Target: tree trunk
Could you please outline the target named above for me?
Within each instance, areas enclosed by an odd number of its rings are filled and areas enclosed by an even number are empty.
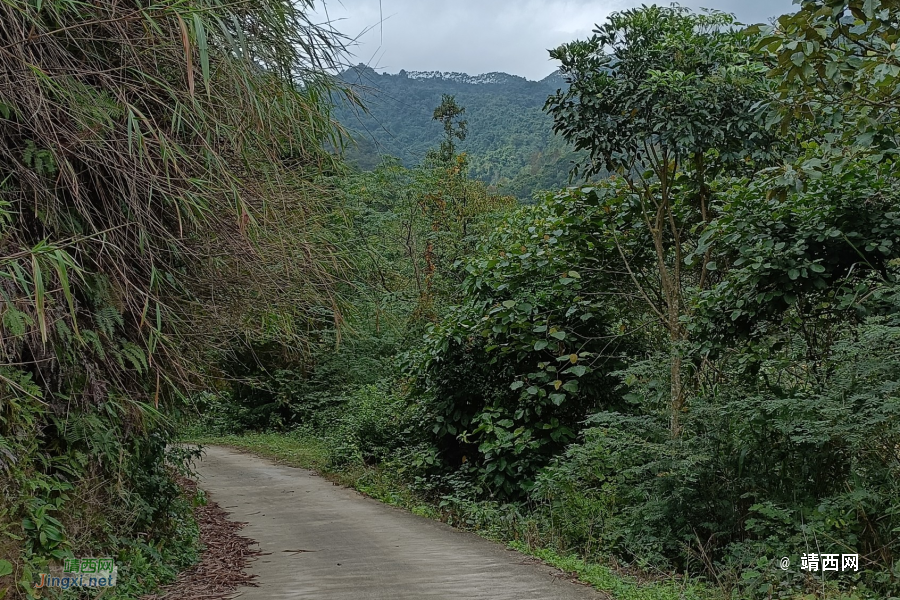
[[[681,373],[683,358],[681,354],[681,349],[674,339],[673,344],[671,360],[670,410],[670,431],[673,438],[681,437],[682,429],[680,417],[684,407],[684,394]]]

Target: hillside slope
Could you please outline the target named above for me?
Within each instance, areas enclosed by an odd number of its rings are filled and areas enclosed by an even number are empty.
[[[364,114],[346,107],[338,108],[337,117],[352,134],[358,145],[347,152],[348,159],[362,169],[373,168],[384,154],[398,157],[408,166],[419,163],[429,149],[439,145],[442,132],[440,125],[432,120],[433,109],[440,103],[442,94],[454,94],[458,103],[466,108],[465,118],[468,122],[468,137],[459,147],[469,155],[472,176],[498,186],[506,192],[527,200],[535,190],[555,189],[566,185],[573,155],[571,148],[552,132],[552,119],[542,111],[543,103],[564,81],[555,73],[537,82],[504,73],[491,73],[474,76],[461,73],[417,72],[402,71],[397,75],[381,74],[361,64],[343,73],[342,78],[353,86],[362,97],[369,111]]]

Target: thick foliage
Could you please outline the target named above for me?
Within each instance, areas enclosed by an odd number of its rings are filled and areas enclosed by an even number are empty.
[[[674,441],[666,435],[664,419],[641,413],[640,407],[652,405],[665,378],[665,364],[636,366],[627,373],[639,414],[603,413],[593,416],[583,438],[541,475],[531,497],[548,511],[551,529],[584,551],[610,547],[621,555],[660,564],[705,567],[728,589],[737,585],[753,597],[817,588],[822,582],[793,570],[787,574],[774,567],[774,560],[787,555],[796,565],[802,552],[860,553],[863,568],[857,574],[844,574],[844,585],[865,583],[869,590],[897,590],[898,444],[900,437],[900,363],[896,361],[900,332],[896,319],[870,318],[860,328],[843,330],[827,362],[817,366],[828,374],[816,381],[803,375],[812,368],[801,342],[789,357],[772,352],[757,375],[749,377],[741,366],[752,347],[733,356],[726,377],[699,394],[687,419],[684,439]]]
[[[460,295],[459,284],[466,274],[455,263],[469,254],[493,212],[514,205],[514,199],[490,193],[483,183],[465,178],[465,156],[441,156],[435,151],[425,165],[408,170],[394,160],[386,160],[373,172],[340,176],[331,180],[338,203],[330,221],[332,240],[350,266],[347,280],[339,289],[349,307],[342,313],[344,338],[336,328],[320,328],[314,331],[315,351],[304,357],[285,352],[279,345],[263,344],[230,355],[223,367],[233,379],[224,393],[203,395],[200,408],[203,414],[201,429],[206,432],[229,433],[254,430],[321,427],[342,432],[352,430],[356,411],[364,411],[372,402],[358,402],[358,394],[368,393],[369,401],[388,388],[382,380],[396,377],[393,358],[418,341],[426,326]],[[413,443],[408,434],[392,429],[378,442],[346,441],[358,435],[339,433],[341,453],[371,459],[384,453],[372,449]]]
[[[589,175],[607,171],[638,177],[648,168],[661,173],[660,160],[674,161],[664,167],[677,173],[681,162],[713,175],[723,166],[754,157],[761,158],[771,141],[753,118],[753,105],[764,98],[761,66],[749,52],[751,39],[739,29],[732,16],[717,12],[698,14],[679,6],[653,6],[614,13],[588,40],[573,42],[550,52],[551,57],[561,62],[561,71],[570,85],[549,98],[544,109],[554,118],[554,130],[580,150],[587,150],[590,158],[579,165],[580,170]],[[708,164],[701,165],[705,155]],[[713,148],[715,155],[706,155]]]
[[[717,258],[709,265],[715,272],[716,284],[699,294],[697,316],[690,327],[700,335],[703,352],[709,352],[724,339],[766,334],[766,323],[779,322],[788,310],[791,318],[802,320],[809,336],[823,335],[838,322],[861,318],[871,311],[889,310],[877,301],[880,289],[892,278],[888,264],[900,256],[900,214],[897,203],[899,189],[893,161],[865,157],[831,170],[823,165],[816,147],[811,157],[799,161],[798,171],[788,166],[751,181],[723,182],[722,201],[713,208],[720,215],[700,237],[694,260],[710,253]],[[827,347],[829,341],[809,339],[811,350]]]
[[[459,118],[462,109],[448,97],[435,111],[434,118],[444,124],[446,143],[430,153],[424,165],[409,169],[388,158],[375,171],[331,177],[325,183],[337,200],[328,221],[329,239],[345,268],[345,280],[335,288],[342,301],[341,328],[323,323],[309,330],[311,353],[286,352],[282,345],[267,343],[233,350],[223,367],[233,380],[227,395],[213,397],[206,424],[220,432],[289,428],[314,422],[318,412],[346,404],[346,391],[393,376],[393,357],[420,338],[425,326],[457,298],[462,277],[455,263],[468,254],[493,213],[515,204],[512,198],[491,193],[482,182],[466,178],[466,157],[455,153],[454,141],[460,138]]]
[[[547,105],[606,165],[621,168],[621,174],[586,188],[572,188],[500,226],[467,265],[464,302],[428,334],[423,355],[413,355],[444,466],[478,477],[471,489],[506,494],[530,490],[542,536],[589,554],[603,548],[637,562],[710,574],[724,590],[753,597],[790,597],[799,592],[827,593],[853,586],[867,599],[897,590],[897,436],[900,429],[897,393],[896,250],[899,239],[895,167],[884,152],[855,148],[834,161],[830,147],[817,141],[788,148],[784,165],[770,166],[774,154],[748,104],[729,118],[741,125],[733,131],[698,112],[669,118],[674,83],[630,86],[628,66],[645,65],[656,49],[679,38],[706,49],[706,42],[749,49],[749,41],[735,34],[702,30],[728,24],[652,8],[614,18],[589,46],[570,45],[558,55],[571,63],[572,87]],[[773,569],[773,560],[788,555],[796,566],[804,552],[858,553],[870,568],[818,581],[798,569]],[[763,94],[753,57],[737,72],[719,73],[724,57],[687,78],[710,107],[721,101],[712,79],[742,73],[734,84]],[[638,36],[621,46],[613,37],[625,25],[625,32],[667,30],[671,36]],[[592,412],[582,438],[564,450],[585,415]],[[745,144],[751,130],[759,133],[760,153]],[[830,133],[806,124],[814,140],[827,140]],[[606,46],[620,53],[619,64],[598,52]],[[674,404],[675,376],[685,401]],[[611,97],[627,103],[634,110],[619,111]]]
[[[0,519],[3,555],[12,557],[23,593],[31,593],[32,568],[76,551],[85,553],[120,547],[119,535],[165,536],[176,490],[164,470],[165,448],[173,430],[163,411],[174,406],[184,385],[197,380],[214,352],[236,336],[286,337],[302,348],[305,339],[296,323],[320,320],[310,307],[329,304],[334,271],[326,246],[317,244],[316,203],[306,181],[334,161],[321,147],[334,131],[324,99],[334,86],[320,76],[324,64],[333,64],[338,38],[307,20],[308,3],[274,2],[26,2],[0,1],[0,285],[0,491],[4,513]],[[93,535],[77,536],[79,518],[90,525]],[[79,497],[92,499],[93,509],[75,510]],[[305,234],[287,249],[283,237],[296,238],[298,229]],[[283,208],[297,209],[286,219]]]
[[[622,267],[670,337],[670,417],[673,434],[680,433],[680,415],[686,403],[681,346],[690,337],[685,325],[690,287],[708,284],[708,259],[687,270],[684,259],[712,217],[710,184],[719,174],[749,171],[772,158],[774,141],[755,119],[756,106],[765,98],[763,67],[749,51],[751,38],[739,30],[732,16],[716,12],[697,14],[676,5],[666,8],[653,5],[616,13],[595,30],[591,40],[571,42],[551,52],[571,86],[548,99],[545,109],[554,117],[554,130],[590,156],[578,168],[588,177],[605,169],[624,180],[623,201],[611,231],[622,259]],[[635,248],[641,240],[646,242],[633,257],[625,253],[620,237]]]
[[[777,83],[779,111],[771,114],[767,125],[780,124],[785,133],[793,129],[801,135],[807,130],[799,123],[811,121],[827,132],[822,144],[834,151],[831,160],[840,163],[849,147],[869,149],[893,156],[900,148],[900,114],[896,98],[900,75],[898,42],[900,34],[897,18],[897,4],[890,0],[801,0],[798,12],[780,17],[773,26],[753,28],[761,35],[756,45],[772,67],[768,75]]]
[[[454,467],[467,460],[477,464],[483,482],[498,495],[513,495],[528,487],[537,469],[573,438],[586,411],[617,402],[606,374],[622,346],[622,333],[631,327],[626,302],[613,309],[602,249],[605,240],[596,238],[593,220],[603,207],[562,194],[535,207],[523,209],[501,223],[466,266],[465,301],[428,332],[424,349],[411,357],[418,371],[419,385],[428,392],[427,409],[434,414],[434,431],[447,466]]]

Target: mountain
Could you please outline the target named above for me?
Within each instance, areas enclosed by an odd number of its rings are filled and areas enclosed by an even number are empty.
[[[541,110],[547,97],[566,84],[561,75],[555,73],[540,81],[530,81],[522,77],[503,73],[472,75],[462,73],[401,71],[397,74],[380,74],[368,67],[360,65],[342,73],[342,79],[351,85],[361,97],[369,112],[365,114],[348,106],[338,107],[336,117],[352,134],[358,145],[347,152],[347,159],[364,170],[374,168],[384,154],[397,157],[408,166],[420,163],[428,150],[439,145],[443,133],[440,124],[432,120],[433,110],[440,104],[442,94],[454,95],[458,104],[466,108],[464,117],[468,122],[468,137],[458,148],[469,156],[471,176],[500,187],[503,191],[527,201],[536,190],[556,189],[566,185],[574,156],[571,148],[552,132],[552,119]]]

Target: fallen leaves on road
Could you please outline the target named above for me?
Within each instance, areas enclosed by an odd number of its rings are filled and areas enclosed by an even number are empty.
[[[199,563],[179,574],[175,582],[163,588],[156,594],[144,596],[142,600],[223,600],[233,596],[236,588],[240,586],[256,586],[255,575],[246,574],[245,569],[250,558],[263,554],[257,549],[250,549],[256,542],[237,533],[246,524],[229,520],[228,513],[217,504],[211,501],[204,506],[199,506],[194,510],[200,529],[200,541],[205,548]],[[186,478],[179,481],[189,495],[195,495],[197,483]]]

